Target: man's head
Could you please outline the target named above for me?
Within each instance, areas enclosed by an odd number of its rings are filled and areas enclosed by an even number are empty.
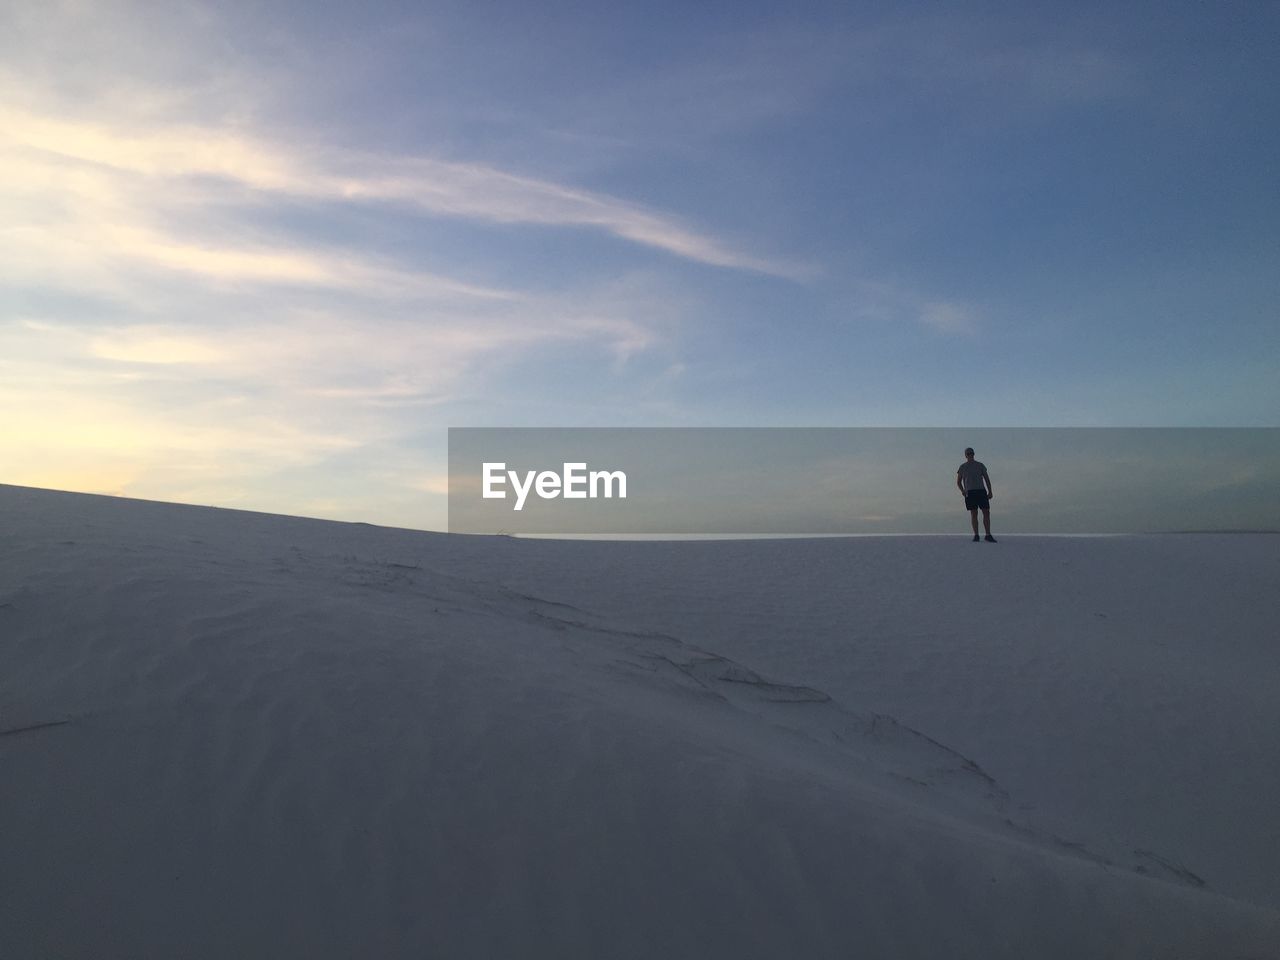
[[[971,460],[975,457],[975,452],[973,448],[969,447],[964,450],[964,454],[967,460]]]

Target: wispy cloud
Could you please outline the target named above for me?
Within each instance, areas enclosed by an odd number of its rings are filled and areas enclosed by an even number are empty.
[[[982,329],[983,312],[978,306],[957,300],[944,298],[894,279],[874,279],[854,276],[846,281],[849,291],[846,295],[847,315],[854,320],[878,324],[912,325],[925,328],[944,337],[976,337]]]
[[[496,398],[507,395],[497,382],[504,374],[516,374],[527,356],[564,347],[586,348],[618,365],[664,338],[657,303],[632,291],[624,296],[565,297],[527,294],[513,300],[475,299],[425,308],[416,301],[310,305],[287,293],[270,298],[208,295],[190,298],[184,316],[164,318],[161,311],[127,311],[98,318],[75,302],[60,308],[48,304],[37,316],[0,318],[0,416],[6,424],[7,482],[225,503],[285,504],[263,500],[279,472],[312,469],[336,457],[361,455],[343,470],[376,470],[379,462],[400,464],[390,483],[411,489],[413,464],[429,470],[431,457],[403,446],[447,422],[438,411],[491,390]],[[427,526],[443,522],[413,508]],[[241,317],[235,308],[247,302],[252,308]],[[373,496],[364,507],[381,507]]]
[[[919,319],[922,324],[940,333],[948,335],[972,335],[977,331],[972,311],[956,303],[941,301],[932,301],[922,305],[919,310]]]
[[[421,496],[414,471],[431,463],[402,446],[434,422],[422,412],[449,401],[460,388],[475,391],[530,352],[561,344],[582,346],[619,365],[663,339],[661,305],[632,310],[626,296],[607,302],[575,282],[553,293],[447,275],[423,266],[416,250],[357,242],[342,230],[344,218],[384,208],[395,216],[459,219],[481,224],[528,224],[604,233],[693,262],[763,272],[780,271],[672,217],[623,200],[493,168],[262,136],[235,123],[173,123],[163,105],[151,117],[109,107],[91,112],[28,85],[14,105],[0,109],[0,275],[24,306],[0,320],[0,413],[7,424],[8,482],[231,503],[247,498],[260,505],[273,476],[366,451],[365,471],[391,461],[402,497]],[[329,233],[265,226],[255,215],[300,202],[328,217]],[[487,263],[467,271],[483,277]]]
[[[380,202],[398,205],[429,215],[504,224],[531,224],[597,230],[699,263],[784,276],[801,274],[800,268],[740,252],[710,235],[684,225],[679,219],[626,201],[477,164],[450,162],[430,158],[376,155],[323,144],[290,145],[242,133],[210,127],[142,129],[51,117],[11,109],[0,111],[0,143],[21,153],[9,163],[50,187],[66,183],[118,201],[129,186],[173,191],[189,202],[205,177],[216,181],[205,189],[231,185],[267,196],[343,202]],[[166,264],[212,271],[309,280],[329,273],[324,264],[307,263],[287,254],[226,252],[219,256],[181,244],[162,255]],[[115,238],[128,249],[162,259],[161,245],[132,229]],[[130,183],[111,185],[102,171],[132,178]]]

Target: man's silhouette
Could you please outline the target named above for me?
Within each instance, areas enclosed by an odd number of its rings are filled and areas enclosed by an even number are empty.
[[[974,542],[979,541],[978,524],[978,511],[981,510],[985,532],[985,542],[997,542],[991,534],[990,517],[990,501],[993,497],[992,485],[985,465],[974,459],[975,455],[973,448],[966,448],[964,452],[966,460],[959,467],[956,477],[957,487],[964,496],[966,508],[970,511]]]

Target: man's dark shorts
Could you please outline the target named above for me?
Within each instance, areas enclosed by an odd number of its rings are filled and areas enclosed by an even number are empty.
[[[980,490],[970,490],[965,493],[965,505],[966,509],[971,510],[978,509],[985,510],[989,509],[990,505],[989,497],[985,489]]]

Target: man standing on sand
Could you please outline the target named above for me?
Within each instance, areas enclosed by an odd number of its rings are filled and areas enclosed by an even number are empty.
[[[974,542],[979,541],[978,526],[978,509],[982,511],[986,542],[997,542],[991,534],[990,517],[990,501],[993,497],[992,485],[985,465],[975,459],[974,448],[966,448],[964,452],[966,460],[959,467],[956,477],[956,484],[965,499],[965,506],[970,511]]]

